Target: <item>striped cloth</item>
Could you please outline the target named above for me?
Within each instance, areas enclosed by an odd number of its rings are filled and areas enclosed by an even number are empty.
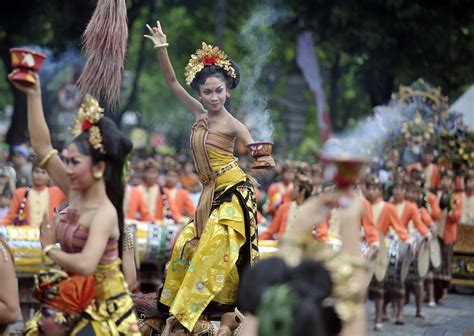
[[[67,208],[58,215],[60,216],[56,230],[58,241],[61,245],[62,250],[68,253],[76,253],[81,252],[86,243],[89,232],[87,228],[78,224],[79,214],[77,210]],[[114,261],[118,258],[118,237],[116,238],[109,238],[104,252],[99,263],[102,264],[108,264]]]

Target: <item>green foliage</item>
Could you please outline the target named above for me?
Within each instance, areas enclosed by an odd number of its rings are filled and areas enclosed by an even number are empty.
[[[273,139],[282,155],[289,153],[298,159],[311,158],[318,145],[319,134],[313,96],[307,87],[301,94],[309,105],[305,108],[307,120],[300,145],[292,149],[287,146],[287,132],[283,117],[293,110],[276,102],[277,98],[292,100],[287,94],[288,78],[299,71],[295,63],[297,35],[302,31],[301,23],[312,32],[320,65],[333,128],[338,132],[372,111],[372,106],[388,101],[392,92],[398,90],[398,85],[410,83],[420,77],[435,85],[440,85],[445,93],[452,98],[459,96],[466,87],[474,81],[474,64],[471,59],[474,54],[474,8],[469,0],[456,0],[440,2],[397,0],[381,1],[366,0],[343,2],[331,2],[320,0],[289,0],[284,8],[289,13],[274,25],[265,29],[273,48],[256,88],[271,97],[269,107],[274,125]],[[130,33],[126,67],[131,76],[131,82],[138,75],[137,94],[128,107],[131,86],[125,90],[123,105],[134,111],[140,111],[141,126],[150,132],[158,131],[167,135],[168,141],[178,148],[187,148],[189,129],[193,121],[192,115],[187,113],[164,83],[157,56],[149,40],[144,44],[143,57],[139,57],[146,23],[154,25],[155,18],[160,20],[170,43],[168,50],[179,81],[184,84],[183,71],[189,57],[200,45],[202,40],[213,44],[216,39],[216,0],[190,1],[160,0],[127,0],[130,20]],[[88,21],[96,4],[96,0],[71,1],[55,0],[18,0],[13,3],[4,0],[0,6],[0,52],[4,65],[8,64],[8,48],[16,45],[39,44],[60,53],[68,44],[80,46],[80,36]],[[238,35],[256,8],[266,1],[226,0],[223,48],[236,62],[240,62],[251,52],[243,47]],[[238,116],[240,104],[250,75],[244,68],[241,84],[232,94],[234,114]],[[0,108],[14,100],[11,91],[6,81],[0,81]],[[6,78],[7,69],[0,65],[0,77]],[[135,73],[141,63],[141,71]],[[272,75],[277,77],[272,83]],[[153,20],[148,22],[150,14]]]

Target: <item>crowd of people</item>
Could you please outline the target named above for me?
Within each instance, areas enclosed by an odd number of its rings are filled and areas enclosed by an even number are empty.
[[[19,292],[37,301],[23,302],[21,306],[26,335],[290,335],[366,335],[364,304],[367,296],[375,301],[374,330],[382,330],[382,321],[390,320],[393,308],[396,324],[404,325],[403,309],[411,294],[415,295],[417,317],[424,318],[425,296],[431,308],[446,301],[452,273],[451,266],[458,223],[474,225],[474,171],[466,164],[449,165],[440,161],[438,148],[425,143],[393,148],[368,163],[366,170],[349,172],[357,178],[342,187],[335,178],[334,166],[316,157],[309,162],[282,161],[275,163],[270,153],[256,153],[255,141],[244,124],[230,114],[230,93],[240,82],[239,66],[218,48],[204,43],[191,58],[185,70],[186,83],[196,92],[197,100],[178,82],[167,51],[168,41],[158,21],[155,27],[146,26],[158,56],[165,82],[176,97],[196,119],[192,127],[189,153],[165,157],[154,154],[133,153],[131,142],[104,113],[95,97],[87,95],[77,114],[73,140],[65,149],[53,148],[50,133],[44,117],[39,76],[33,73],[34,84],[11,83],[26,95],[28,103],[28,128],[31,146],[17,145],[10,150],[11,161],[3,162],[0,178],[2,196],[0,226],[37,228],[45,267],[35,274],[35,283],[20,281],[17,289],[15,274],[15,252],[10,249],[7,237],[0,237],[0,326],[5,327],[18,318],[20,310]],[[147,244],[155,246],[157,240],[171,240],[169,255],[163,268],[156,269],[160,280],[145,290],[146,277],[137,272],[140,247],[134,233],[137,223],[146,223],[151,228],[175,226],[175,239],[149,232]],[[439,242],[442,260],[422,275],[416,262],[423,243],[429,244]],[[280,240],[278,251],[270,257],[258,251],[262,241]],[[236,142],[250,148],[250,155],[234,157]],[[252,162],[266,169],[252,170]],[[407,259],[410,267],[403,272],[403,264]]]

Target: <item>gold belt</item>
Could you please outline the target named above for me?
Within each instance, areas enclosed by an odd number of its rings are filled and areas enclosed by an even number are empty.
[[[237,163],[234,161],[230,163],[219,169],[215,172],[211,172],[209,175],[203,174],[199,174],[199,179],[203,185],[207,185],[212,181],[216,180],[217,178],[218,177],[222,175],[226,172],[236,167],[238,167]]]

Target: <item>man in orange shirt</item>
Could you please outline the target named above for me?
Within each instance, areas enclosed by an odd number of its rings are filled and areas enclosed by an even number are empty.
[[[428,210],[432,208],[426,198],[426,192],[423,192],[417,182],[411,181],[413,182],[408,183],[406,189],[405,198],[410,202],[416,203],[418,205],[418,209],[422,222],[427,226],[431,233],[432,239],[436,239],[436,225],[433,219]],[[427,288],[428,299],[429,301],[428,306],[432,307],[436,306],[434,295],[434,285],[433,268],[434,267],[430,266],[430,270],[427,275],[425,279],[425,284]],[[439,210],[439,214],[441,211],[439,208],[437,199],[435,195],[431,193],[428,193],[435,197],[436,201],[436,206]]]
[[[422,172],[425,178],[424,186],[425,190],[435,190],[438,188],[440,181],[440,173],[439,169],[437,165],[433,163],[434,157],[434,147],[428,146],[423,149],[420,162],[418,162],[408,165],[407,168],[409,175],[412,175],[414,169],[418,170]]]
[[[445,171],[442,176],[438,193],[439,205],[442,212],[442,217],[437,223],[437,233],[441,247],[442,257],[441,269],[435,273],[435,299],[438,303],[444,301],[447,297],[452,275],[452,265],[453,247],[456,240],[457,228],[461,216],[462,206],[462,201],[458,194],[454,193],[454,175],[452,171]]]
[[[175,204],[176,207],[179,214],[188,218],[193,216],[195,211],[195,207],[191,199],[189,192],[185,189],[177,188],[177,184],[179,180],[179,176],[178,172],[179,166],[174,168],[169,168],[166,175],[164,191],[170,196],[170,201]]]
[[[417,204],[405,199],[406,187],[404,183],[400,181],[396,181],[392,189],[393,195],[393,204],[395,205],[397,212],[402,224],[412,236],[418,231],[421,235],[429,240],[431,238],[431,234],[427,226],[422,221],[419,212]],[[409,289],[407,296],[412,288],[415,295],[416,305],[416,317],[424,318],[423,307],[424,292],[422,279],[417,278],[409,281],[407,279],[407,284],[394,284],[398,287],[400,285],[402,289],[401,293],[402,297],[394,298],[400,300],[402,309],[403,310],[406,289]]]
[[[287,225],[291,225],[292,221],[296,215],[299,207],[306,199],[310,197],[313,189],[313,186],[310,178],[302,174],[298,174],[295,179],[293,188],[291,194],[293,201],[283,203],[278,209],[274,217],[270,226],[267,231],[260,234],[259,237],[260,240],[265,240],[282,239],[287,229]]]
[[[138,221],[152,222],[154,219],[149,210],[140,189],[136,187],[130,185],[126,185],[123,205],[124,207],[124,213],[126,216],[126,218],[140,220]]]
[[[64,193],[57,187],[48,187],[50,182],[50,178],[46,170],[42,168],[35,162],[32,168],[32,188],[24,187],[18,188],[15,193],[11,202],[9,210],[5,218],[0,220],[0,225],[26,225],[39,226],[43,219],[44,213],[48,213],[49,219],[52,219],[54,215],[54,209],[59,207],[66,199]]]
[[[411,246],[412,244],[412,240],[406,229],[403,226],[398,216],[396,208],[393,204],[383,201],[382,196],[382,187],[378,178],[374,175],[370,174],[366,178],[365,194],[367,199],[371,205],[372,215],[376,226],[382,233],[386,237],[389,233],[389,229],[393,229],[398,238]],[[384,282],[379,282],[374,277],[369,289],[369,290],[374,298],[376,315],[374,329],[377,330],[382,330],[382,315],[384,304]],[[397,300],[396,304],[397,322],[399,324],[403,324],[403,312],[401,304],[404,301]]]
[[[365,241],[369,247],[364,256],[366,258],[372,261],[377,257],[380,245],[378,233],[372,216],[370,203],[363,197],[357,197],[356,199],[362,203],[363,209],[362,215],[360,221],[360,228],[363,234],[363,241]],[[330,235],[335,235],[339,241],[340,233],[339,229],[341,224],[338,219],[338,209],[333,209],[328,217],[320,224],[316,228],[316,239],[328,242],[330,241]]]
[[[293,187],[293,182],[295,175],[294,167],[290,163],[286,162],[282,165],[281,176],[281,180],[270,185],[267,194],[266,213],[269,215],[274,216],[279,206],[288,201],[291,201],[291,191]]]
[[[470,225],[474,225],[474,170],[470,170],[466,175],[464,179],[465,192],[461,194],[462,202],[462,208],[460,222],[461,224]]]
[[[157,182],[159,175],[159,164],[153,159],[150,158],[146,160],[144,169],[143,184],[138,186],[144,197],[148,209],[156,221],[170,220],[176,222],[180,222],[181,216],[176,207],[169,194],[160,187]]]
[[[414,170],[409,180],[412,183],[416,184],[422,190],[421,199],[422,203],[422,207],[426,209],[432,218],[433,221],[438,221],[441,217],[441,210],[439,207],[437,195],[430,191],[429,191],[424,188],[425,178],[424,174],[420,171]],[[441,177],[444,171],[442,168],[440,171],[440,175]]]

